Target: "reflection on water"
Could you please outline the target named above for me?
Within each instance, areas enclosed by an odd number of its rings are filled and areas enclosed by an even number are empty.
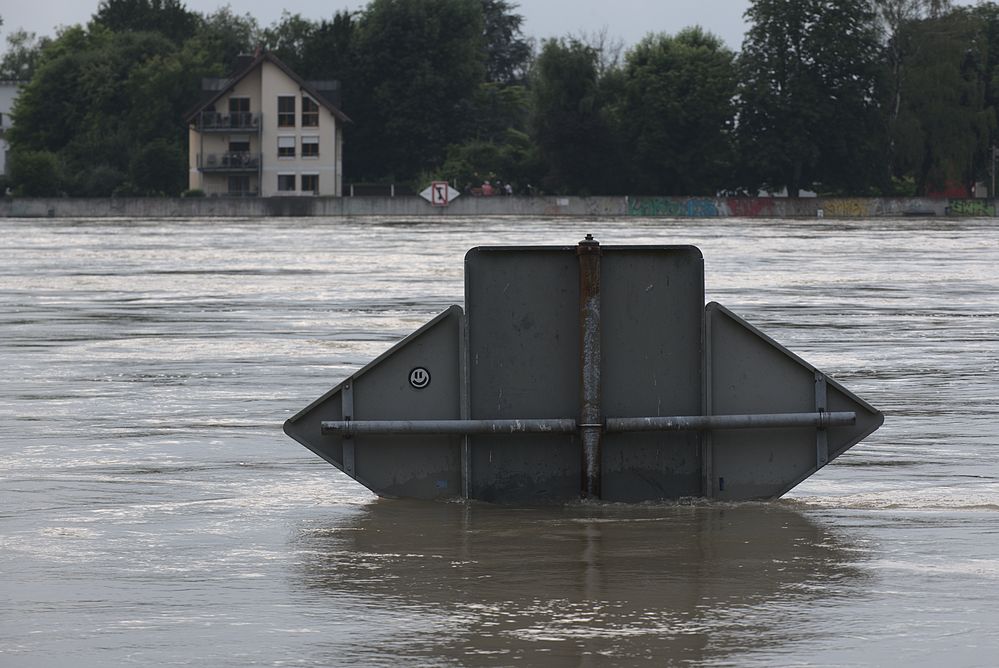
[[[576,504],[553,508],[519,509],[481,504],[381,501],[368,505],[347,520],[305,528],[293,543],[303,556],[300,587],[327,598],[332,606],[349,599],[352,606],[387,608],[426,620],[412,635],[402,633],[363,648],[339,648],[340,652],[362,651],[365,660],[390,662],[392,656],[412,658],[451,657],[459,664],[468,655],[506,665],[518,660],[556,665],[590,665],[586,657],[624,659],[653,658],[675,662],[721,661],[737,652],[785,645],[808,635],[809,607],[824,600],[851,596],[866,577],[856,565],[858,554],[839,533],[777,504],[642,506]],[[788,626],[788,614],[801,616]]]

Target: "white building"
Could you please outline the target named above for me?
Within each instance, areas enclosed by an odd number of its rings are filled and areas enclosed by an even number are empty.
[[[270,53],[263,52],[251,59],[229,79],[208,83],[215,92],[188,115],[189,131],[189,188],[201,190],[210,195],[253,196],[342,196],[342,166],[343,124],[351,120],[330,101],[330,92],[318,82],[306,82]]]
[[[11,112],[20,87],[23,82],[11,81],[0,81],[0,174],[6,174],[7,166],[7,155],[9,150],[9,146],[6,139],[6,132],[11,126]]]

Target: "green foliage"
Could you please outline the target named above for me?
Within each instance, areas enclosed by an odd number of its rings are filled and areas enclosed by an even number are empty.
[[[6,35],[7,49],[0,61],[0,80],[15,81],[27,81],[31,79],[40,57],[42,48],[50,41],[46,38],[38,39],[35,33],[30,33],[22,29]]]
[[[349,74],[356,23],[352,14],[346,11],[338,11],[330,21],[324,20],[315,22],[285,11],[280,21],[263,32],[263,44],[293,70],[305,79],[342,79]]]
[[[251,53],[262,40],[262,34],[256,20],[248,14],[236,15],[227,5],[202,18],[198,29],[184,44],[183,49],[189,61],[197,64],[205,70],[205,76],[223,76],[229,73],[230,68],[240,54]]]
[[[126,30],[112,31],[96,21],[87,30],[79,26],[67,29],[43,47],[33,78],[22,90],[13,109],[13,126],[8,137],[15,150],[48,152],[57,155],[67,174],[61,185],[71,195],[102,196],[124,192],[177,194],[186,180],[186,153],[187,131],[181,118],[201,95],[200,77],[218,74],[220,66],[212,59],[227,48],[219,22],[206,22],[207,29],[180,47],[160,32]],[[159,170],[158,182],[151,182],[149,172],[136,157],[152,153]]]
[[[447,178],[462,187],[493,179],[555,193],[697,195],[761,187],[850,195],[927,193],[944,186],[988,179],[997,134],[996,107],[999,103],[999,5],[990,1],[958,8],[943,0],[754,0],[746,16],[751,27],[738,57],[701,28],[648,36],[627,53],[604,32],[589,37],[546,40],[536,56],[521,31],[523,20],[510,0],[372,0],[362,9],[315,21],[290,12],[264,31],[251,16],[225,7],[205,16],[188,11],[181,0],[101,0],[90,24],[63,28],[53,40],[18,31],[9,35],[0,66],[0,78],[27,79],[13,110],[9,183],[20,194],[107,196],[111,194],[170,195],[185,192],[187,128],[182,119],[202,96],[201,78],[228,75],[237,56],[264,44],[304,79],[340,79],[344,94],[342,108],[355,122],[346,128],[345,166],[348,180],[423,184],[425,178]]]
[[[66,32],[45,49],[36,74],[20,95],[13,110],[14,125],[10,134],[11,143],[17,148],[57,153],[72,177],[66,184],[71,194],[93,194],[84,176],[94,164],[102,164],[127,174],[131,154],[136,147],[158,138],[169,137],[178,144],[182,138],[177,113],[183,86],[172,86],[176,76],[191,77],[174,59],[177,51],[170,41],[155,33],[131,32],[113,33],[98,27],[88,33],[77,27]],[[197,91],[192,81],[187,90]]]
[[[989,42],[984,23],[968,12],[957,11],[940,18],[914,21],[905,26],[901,38],[920,45],[908,57],[908,74],[900,90],[901,100],[893,137],[897,150],[896,173],[913,175],[919,194],[942,190],[956,183],[966,188],[977,178],[984,177],[989,159],[990,138],[996,125],[994,106],[985,106],[990,79]]]
[[[8,169],[11,183],[14,184],[14,191],[17,196],[42,197],[60,195],[62,183],[62,173],[58,156],[53,152],[45,151],[19,150],[10,152]]]
[[[468,136],[474,121],[471,117],[473,96],[484,75],[482,40],[482,12],[477,0],[426,0],[419,2],[400,0],[373,0],[360,17],[354,42],[355,65],[346,83],[349,91],[346,110],[356,122],[347,140],[351,149],[346,158],[355,177],[374,179],[380,176],[394,176],[400,181],[441,164],[447,146]]]
[[[118,191],[123,187],[128,176],[119,169],[113,166],[105,164],[99,164],[78,175],[75,181],[74,194],[85,197],[105,197]]]
[[[510,183],[517,192],[525,192],[529,186],[533,187],[540,182],[542,170],[535,147],[527,134],[509,128],[502,139],[498,141],[471,140],[463,144],[449,146],[445,162],[435,176],[457,183],[462,190],[481,185],[484,181]]]
[[[136,193],[144,195],[175,195],[180,193],[186,185],[186,156],[176,145],[161,138],[153,141],[133,151],[129,166],[129,183]]]
[[[631,193],[640,194],[713,195],[728,183],[734,156],[731,134],[737,81],[733,53],[724,47],[720,39],[697,28],[688,28],[675,36],[649,35],[627,54],[624,70],[624,88],[619,112],[630,158],[629,163],[633,171]]]
[[[492,83],[510,84],[524,82],[532,53],[531,44],[523,37],[521,29],[524,17],[514,12],[517,6],[505,0],[481,0],[483,19],[483,33],[485,53],[485,81]]]
[[[176,43],[181,43],[194,33],[199,23],[198,15],[188,11],[180,0],[101,0],[97,10],[92,19],[94,25],[103,27],[113,32],[139,31],[144,32],[156,32]]]
[[[786,187],[792,197],[802,188],[811,188],[820,183],[827,188],[850,189],[884,176],[884,169],[877,157],[884,154],[875,96],[880,67],[880,50],[875,17],[867,0],[754,0],[746,15],[751,23],[741,54],[739,130],[746,181],[776,189]]]
[[[544,43],[535,65],[532,78],[533,137],[546,168],[541,186],[547,191],[559,193],[596,194],[614,191],[618,151],[615,146],[605,97],[602,92],[598,75],[598,54],[596,50],[575,39],[563,40],[549,40]]]

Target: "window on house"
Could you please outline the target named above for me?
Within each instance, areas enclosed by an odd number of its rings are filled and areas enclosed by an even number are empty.
[[[230,127],[239,128],[249,127],[251,125],[250,104],[250,99],[246,97],[230,97],[228,103],[229,109]]]
[[[296,145],[295,138],[294,136],[278,136],[278,158],[294,158]]]
[[[319,158],[319,136],[302,136],[302,147],[301,154],[303,158]]]
[[[319,127],[319,104],[310,98],[303,96],[302,103],[302,127]]]
[[[278,127],[295,127],[296,99],[294,96],[278,96]]]
[[[229,141],[229,151],[235,153],[248,153],[250,150],[250,142],[248,137],[232,137]]]
[[[294,174],[278,174],[278,192],[295,192],[295,182],[296,178]]]
[[[250,181],[249,176],[228,176],[228,189],[227,194],[239,196],[248,195],[250,192]]]
[[[310,192],[313,194],[318,194],[319,190],[319,174],[302,174],[301,179],[301,188],[302,192]]]

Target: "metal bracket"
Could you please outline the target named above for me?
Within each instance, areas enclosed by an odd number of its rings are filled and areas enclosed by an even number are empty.
[[[829,460],[828,445],[828,434],[826,427],[831,426],[831,422],[826,419],[821,418],[830,415],[827,411],[827,384],[826,377],[821,372],[815,371],[815,406],[816,412],[820,415],[820,420],[816,434],[816,467],[821,468],[827,464]]]
[[[352,434],[350,427],[354,411],[353,390],[353,377],[351,377],[341,386],[341,402],[343,419],[346,427],[343,433],[344,440],[342,444],[343,454],[343,461],[344,471],[351,476],[355,476],[355,446],[354,442],[351,438]]]

